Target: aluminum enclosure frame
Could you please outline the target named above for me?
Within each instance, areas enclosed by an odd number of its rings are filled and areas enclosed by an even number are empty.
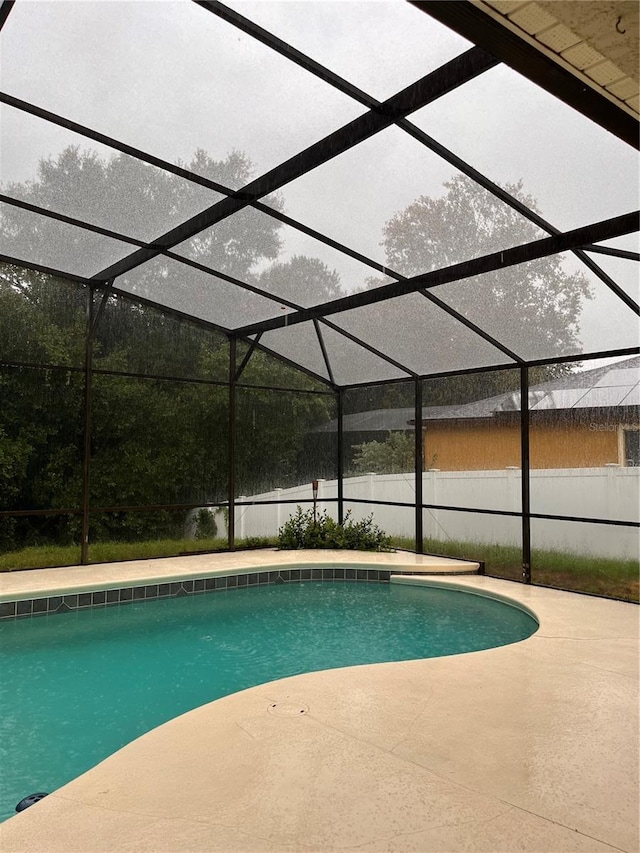
[[[0,262],[52,275],[86,286],[89,305],[84,368],[42,364],[28,366],[83,373],[85,385],[82,497],[81,508],[1,511],[0,517],[27,515],[78,514],[82,520],[81,563],[89,563],[88,543],[90,514],[113,508],[89,506],[91,387],[93,374],[109,373],[92,367],[92,339],[100,309],[95,310],[94,295],[101,295],[103,307],[109,295],[151,307],[177,318],[224,334],[229,342],[229,466],[228,501],[211,504],[229,509],[229,549],[234,549],[235,511],[242,503],[235,498],[236,392],[243,385],[241,377],[254,352],[263,351],[324,384],[337,405],[338,518],[344,519],[344,393],[352,388],[413,381],[416,424],[420,422],[423,405],[422,379],[515,369],[520,371],[520,423],[522,480],[521,513],[425,503],[422,495],[423,446],[420,428],[415,427],[415,505],[378,501],[375,505],[402,505],[415,510],[416,552],[423,553],[422,512],[430,508],[519,517],[522,524],[522,581],[531,583],[531,518],[640,527],[637,523],[608,519],[536,513],[530,510],[529,371],[536,366],[640,354],[640,347],[617,347],[552,358],[527,360],[437,297],[437,286],[570,250],[635,316],[640,316],[640,305],[593,260],[592,253],[638,262],[640,254],[594,244],[640,230],[640,213],[635,211],[568,231],[561,231],[411,122],[407,115],[505,61],[628,143],[638,148],[637,123],[605,99],[580,91],[572,77],[498,31],[494,22],[465,2],[415,2],[423,11],[455,28],[478,44],[382,103],[249,20],[220,3],[194,0],[195,4],[226,21],[365,106],[368,112],[236,191],[155,156],[6,93],[0,93],[0,102],[222,194],[224,198],[149,243],[3,194],[2,202],[86,231],[128,243],[136,250],[88,278],[26,260],[0,254]],[[408,278],[263,203],[262,198],[393,124],[550,235],[539,240]],[[307,308],[173,252],[178,244],[247,207],[257,210],[395,280],[391,283]],[[409,293],[419,294],[505,355],[505,364],[422,374],[335,324],[330,318],[342,311],[385,302]],[[117,288],[118,277],[160,255],[290,308],[293,313],[228,328]],[[336,380],[323,334],[327,327],[405,374],[394,380],[365,381],[340,385]],[[263,333],[312,321],[327,377],[280,355],[261,343]],[[117,508],[141,511],[194,508],[190,503]],[[4,0],[0,6],[0,30],[15,2]],[[225,386],[221,381],[176,378],[176,381]],[[238,365],[237,343],[247,344],[248,352]],[[318,395],[319,390],[269,389]],[[0,367],[26,366],[19,362],[2,361]]]

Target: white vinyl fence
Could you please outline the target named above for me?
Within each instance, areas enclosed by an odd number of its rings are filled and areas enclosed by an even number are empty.
[[[531,512],[635,522],[640,521],[640,468],[610,467],[579,469],[540,469],[531,471]],[[521,505],[521,473],[518,468],[492,471],[444,472],[434,470],[423,473],[423,503],[520,512]],[[549,520],[531,519],[532,547],[595,556],[638,559],[640,540],[638,528]],[[415,499],[414,473],[383,475],[369,474],[344,480],[345,511],[351,510],[354,521],[374,513],[374,522],[390,535],[412,538],[415,534],[414,507],[373,506],[353,502],[357,500],[381,500],[412,504]],[[424,534],[426,538],[519,546],[521,527],[517,518],[447,510],[424,510]],[[268,505],[240,506],[236,508],[236,537],[274,536],[296,509],[296,503],[277,503]],[[237,501],[302,501],[312,499],[312,485],[308,484],[240,498]],[[318,508],[337,518],[337,504],[326,501],[337,496],[337,480],[319,480]],[[307,510],[312,504],[301,504]]]

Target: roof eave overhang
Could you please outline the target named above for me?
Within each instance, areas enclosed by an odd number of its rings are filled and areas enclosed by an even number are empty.
[[[562,60],[544,49],[543,45],[534,44],[524,33],[516,32],[498,18],[488,14],[487,9],[466,0],[408,0],[415,6],[486,51],[636,149],[640,149],[639,123],[637,117],[621,103],[612,99],[602,90],[589,84],[585,77],[569,69]]]

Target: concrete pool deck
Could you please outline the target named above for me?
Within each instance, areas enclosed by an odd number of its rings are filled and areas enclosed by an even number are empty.
[[[139,738],[82,776],[0,826],[0,849],[5,853],[98,853],[116,851],[263,853],[323,853],[327,851],[461,851],[555,853],[638,849],[638,608],[634,605],[476,576],[428,580],[506,596],[534,611],[541,625],[537,633],[521,643],[458,656],[330,670],[291,677],[231,695],[183,715]],[[318,564],[371,565],[370,555],[392,564],[399,556],[317,552]],[[225,570],[264,564],[266,553],[231,554]],[[132,564],[112,564],[116,572],[131,570]]]
[[[187,578],[197,578],[234,573],[248,573],[278,568],[309,567],[342,563],[355,567],[365,566],[396,571],[420,572],[427,571],[431,574],[463,574],[476,571],[479,564],[468,561],[403,552],[378,553],[331,550],[315,551],[311,550],[279,551],[273,548],[250,551],[198,554],[176,557],[9,572],[0,573],[0,602],[29,598],[34,599],[60,594],[127,586],[133,587]]]

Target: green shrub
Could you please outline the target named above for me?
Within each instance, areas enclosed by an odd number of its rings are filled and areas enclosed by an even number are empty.
[[[205,508],[200,508],[196,514],[195,523],[195,537],[197,540],[215,538],[217,534],[217,524],[215,518],[215,512]]]
[[[323,512],[314,517],[313,510],[303,511],[299,505],[295,514],[279,529],[278,544],[279,549],[312,549],[317,548],[383,551],[392,550],[390,538],[374,523],[372,515],[358,522],[352,522],[348,511],[344,523],[340,524]]]

